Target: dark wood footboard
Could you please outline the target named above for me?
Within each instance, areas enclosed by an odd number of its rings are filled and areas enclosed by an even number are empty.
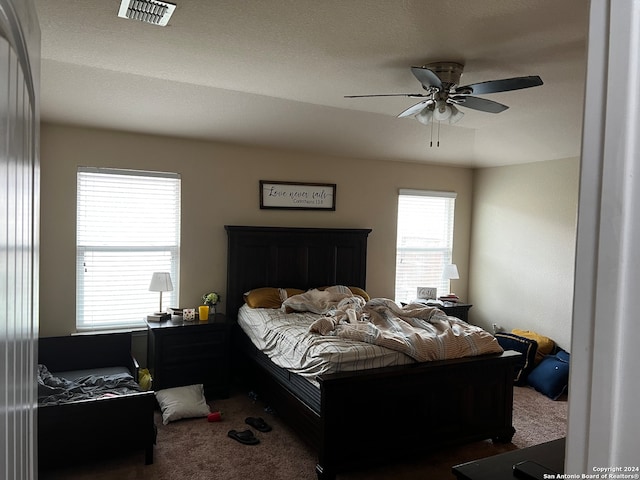
[[[321,392],[320,439],[317,470],[320,478],[333,478],[337,472],[370,465],[378,460],[372,453],[372,445],[381,447],[385,461],[395,458],[408,458],[412,454],[424,452],[426,447],[438,447],[490,438],[499,441],[510,441],[515,431],[512,425],[513,385],[513,365],[519,354],[514,351],[501,354],[416,364],[406,367],[392,367],[353,374],[347,373],[334,374],[320,378]]]
[[[316,395],[310,394],[301,379],[272,364],[238,329],[235,336],[236,374],[283,418],[318,454],[317,474],[320,479],[332,479],[339,472],[357,469],[379,462],[402,458],[406,459],[431,447],[439,447],[485,439],[508,442],[515,432],[512,423],[514,363],[521,354],[512,352],[449,360],[326,375],[319,378],[320,388]],[[379,458],[371,454],[379,447],[385,452]]]

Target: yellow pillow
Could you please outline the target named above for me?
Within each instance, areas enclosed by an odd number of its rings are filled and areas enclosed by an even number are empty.
[[[516,329],[513,329],[512,332],[514,334],[537,341],[538,346],[534,363],[536,365],[547,355],[552,354],[555,348],[555,342],[550,338],[539,334],[533,331]]]
[[[304,293],[304,290],[289,288],[283,289],[272,287],[263,287],[261,288],[254,289],[244,294],[244,299],[248,306],[252,308],[265,308],[278,309],[282,306],[282,302],[287,298],[299,294]]]
[[[358,287],[354,287],[350,286],[351,287],[348,287],[354,295],[357,295],[363,297],[365,301],[369,301],[370,297],[366,291]]]

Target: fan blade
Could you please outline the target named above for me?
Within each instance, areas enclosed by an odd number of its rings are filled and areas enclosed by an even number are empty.
[[[440,91],[442,88],[442,83],[439,77],[432,71],[424,67],[416,67],[414,66],[410,68],[412,72],[417,79],[423,86],[424,89],[436,88]]]
[[[428,97],[431,95],[425,94],[400,93],[398,94],[379,94],[357,95],[345,95],[344,98],[358,98],[379,97],[392,97],[399,96],[413,98],[421,98]]]
[[[448,98],[455,104],[465,107],[489,113],[499,113],[509,108],[509,107],[494,101],[482,98],[464,95],[455,95]]]
[[[430,100],[423,101],[416,104],[412,106],[400,113],[397,117],[400,118],[409,116],[417,113],[422,110],[426,107],[433,103],[433,100],[429,99]]]
[[[542,79],[538,76],[525,76],[506,79],[489,81],[472,84],[456,88],[455,92],[464,92],[468,91],[473,94],[486,94],[502,92],[528,88],[543,85]]]

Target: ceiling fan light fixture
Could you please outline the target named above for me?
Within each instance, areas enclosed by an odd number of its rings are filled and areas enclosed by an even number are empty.
[[[177,5],[171,3],[155,0],[121,0],[121,3],[118,14],[119,17],[137,20],[147,23],[160,26],[166,26]]]
[[[432,121],[433,117],[433,108],[428,106],[415,115],[416,120],[417,120],[424,125],[428,125]]]
[[[452,114],[452,110],[450,106],[443,100],[437,100],[433,115],[434,120],[441,122],[448,121]]]
[[[452,113],[450,118],[449,119],[449,124],[453,124],[456,123],[461,120],[464,115],[464,113],[459,110],[455,105],[450,105],[450,108]]]

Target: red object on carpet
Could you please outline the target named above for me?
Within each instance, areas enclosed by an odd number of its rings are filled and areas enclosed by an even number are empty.
[[[222,413],[218,411],[217,411],[210,413],[207,418],[208,422],[218,422],[222,420]]]

